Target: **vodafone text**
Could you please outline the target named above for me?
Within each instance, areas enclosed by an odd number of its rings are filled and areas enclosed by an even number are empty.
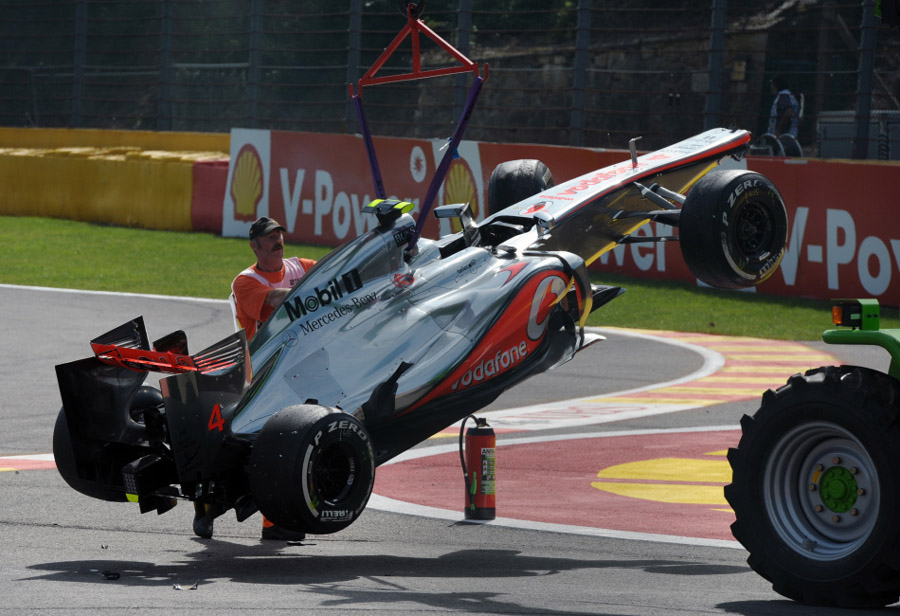
[[[522,341],[517,345],[505,350],[498,350],[494,356],[481,361],[473,368],[469,370],[451,386],[454,391],[461,387],[466,388],[473,384],[477,384],[502,372],[521,361],[528,353],[527,343]]]

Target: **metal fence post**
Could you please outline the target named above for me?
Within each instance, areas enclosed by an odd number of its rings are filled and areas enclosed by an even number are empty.
[[[861,27],[861,34],[856,107],[856,134],[853,144],[853,159],[866,159],[868,154],[869,131],[873,86],[874,60],[874,52],[877,34],[874,10],[875,5],[874,0],[863,0],[863,11]]]
[[[359,70],[361,50],[362,6],[362,0],[351,0],[349,11],[348,38],[348,49],[346,79],[348,84],[354,87],[359,78]],[[346,105],[345,120],[348,133],[353,134],[357,132],[358,124],[356,110],[353,101],[348,98]]]
[[[468,57],[470,52],[470,36],[472,28],[472,5],[471,0],[459,0],[458,9],[457,42],[456,47],[464,56]],[[466,74],[457,76],[454,91],[454,97],[453,116],[454,122],[458,122],[465,106],[468,95],[467,78]]]
[[[719,117],[721,105],[722,81],[724,66],[724,33],[727,15],[727,0],[712,0],[712,9],[710,43],[708,67],[708,88],[704,118],[704,129],[713,129],[719,124]]]
[[[171,86],[172,78],[172,49],[174,0],[164,0],[162,4],[160,62],[159,105],[157,125],[157,130],[171,130],[172,124]]]
[[[250,128],[256,128],[259,124],[259,104],[261,73],[261,52],[262,30],[263,0],[253,0],[251,4],[250,36],[249,43],[247,84],[248,110],[248,120]]]
[[[86,59],[87,19],[88,10],[86,0],[77,0],[75,7],[75,27],[73,65],[73,81],[71,126],[77,128],[83,125],[82,113],[84,80],[84,71]],[[38,117],[35,113],[35,123]],[[32,70],[32,81],[34,74]]]
[[[570,144],[579,147],[584,145],[584,135],[586,96],[586,77],[588,65],[588,54],[590,45],[591,23],[591,8],[592,0],[578,0],[577,12],[574,69],[573,77],[572,108],[570,117],[571,131]]]

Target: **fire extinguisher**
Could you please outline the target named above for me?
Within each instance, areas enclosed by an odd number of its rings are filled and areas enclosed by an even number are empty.
[[[460,458],[466,487],[464,512],[466,519],[491,520],[495,518],[496,440],[494,432],[485,419],[470,415],[463,420],[460,430],[459,444],[460,448]],[[474,419],[475,425],[466,431],[464,426],[469,419]]]

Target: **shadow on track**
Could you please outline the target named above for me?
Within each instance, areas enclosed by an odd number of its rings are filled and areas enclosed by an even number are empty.
[[[325,603],[331,606],[372,603],[391,605],[409,603],[462,612],[579,614],[571,611],[532,610],[511,600],[514,596],[500,590],[493,592],[425,592],[416,589],[421,578],[462,579],[480,578],[491,579],[543,577],[574,570],[632,569],[661,574],[684,576],[727,575],[746,572],[746,567],[661,560],[589,560],[525,555],[515,550],[491,549],[463,549],[433,558],[382,555],[340,556],[304,555],[284,550],[303,546],[262,543],[254,545],[194,539],[201,549],[185,555],[185,560],[174,564],[97,559],[36,564],[29,566],[30,570],[43,573],[29,579],[130,586],[164,586],[177,584],[186,589],[198,581],[197,593],[224,581],[247,584],[298,585],[304,591],[327,596]],[[345,583],[360,580],[372,583],[368,588],[350,587]],[[585,606],[585,614],[597,614],[595,606]]]

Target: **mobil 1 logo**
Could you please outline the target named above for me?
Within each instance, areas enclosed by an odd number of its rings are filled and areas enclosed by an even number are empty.
[[[356,292],[363,286],[358,269],[354,269],[342,274],[338,277],[334,278],[321,287],[314,287],[311,293],[305,296],[298,296],[284,304],[289,318],[292,321],[308,315],[339,300],[348,294]]]

